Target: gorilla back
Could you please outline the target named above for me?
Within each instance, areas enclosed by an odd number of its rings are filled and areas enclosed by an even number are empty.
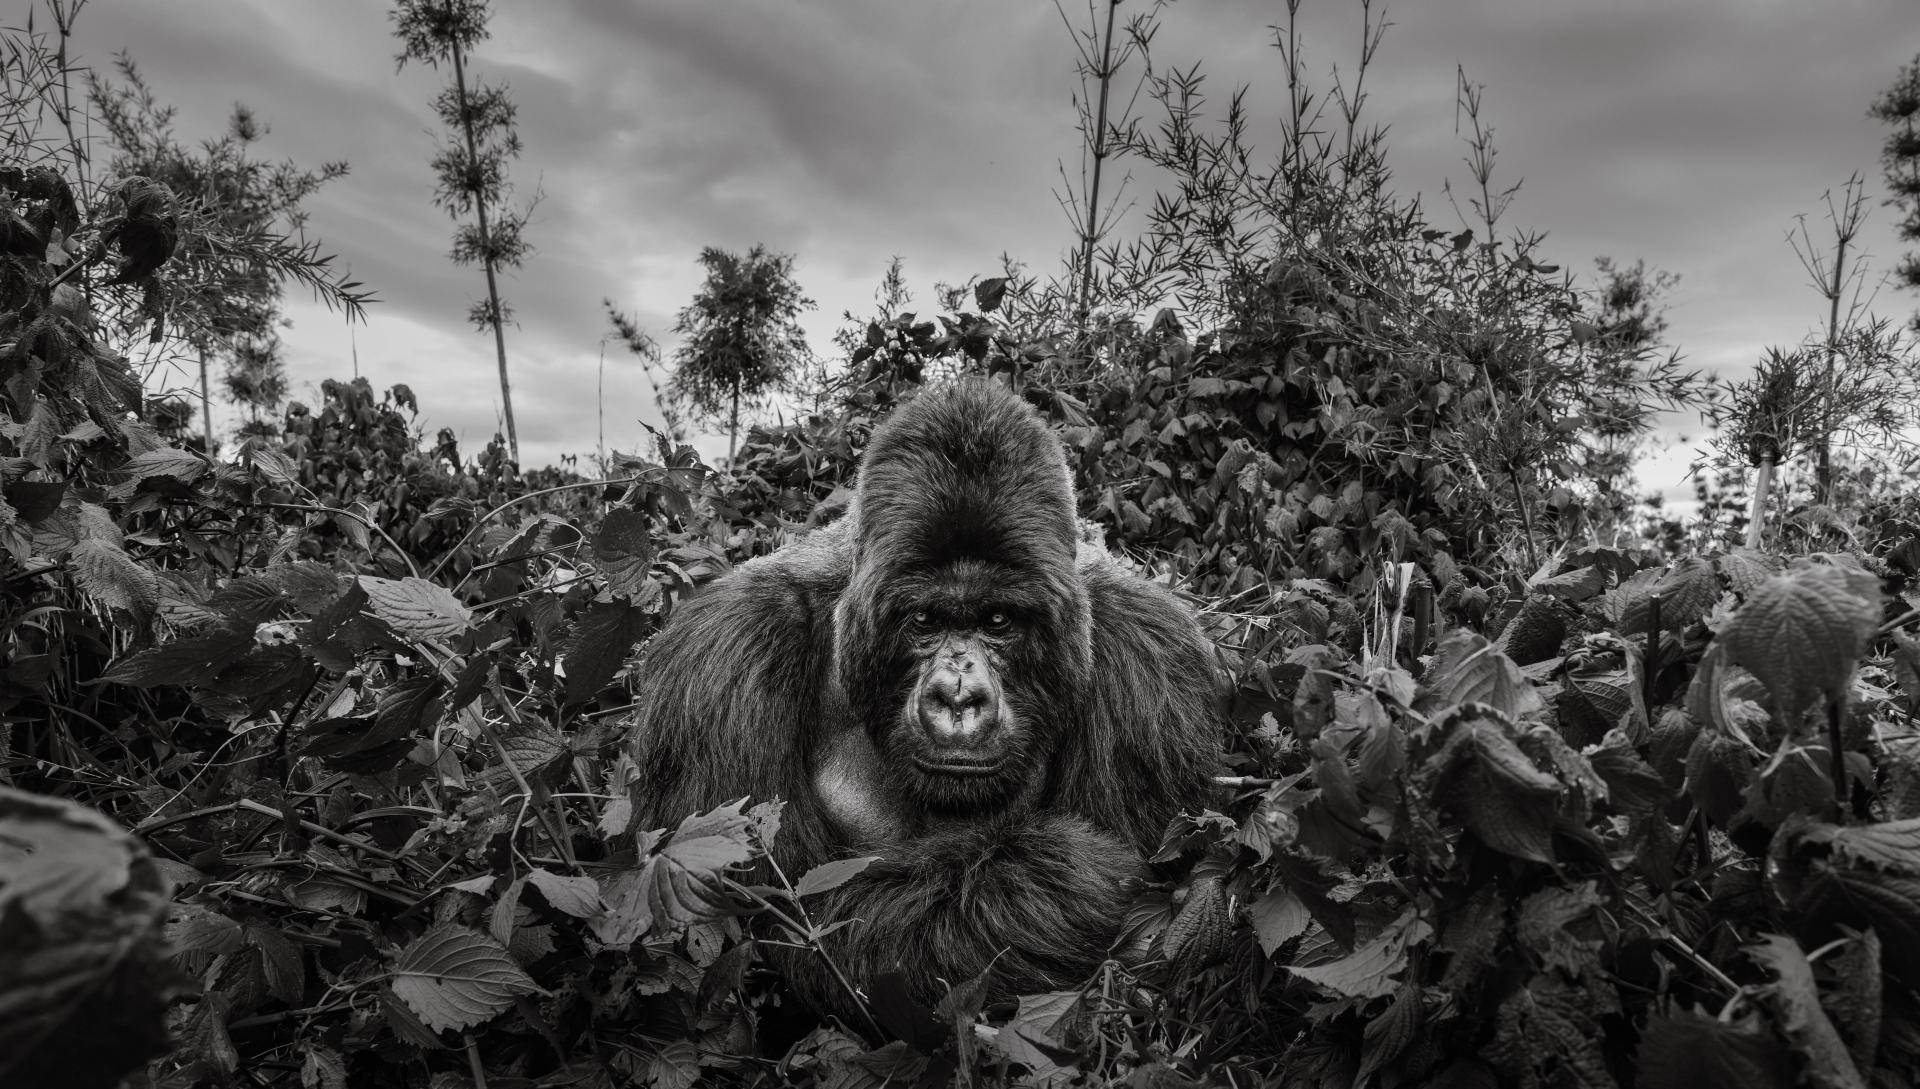
[[[1128,878],[1138,875],[1170,818],[1209,801],[1220,736],[1212,653],[1188,608],[1168,591],[1125,570],[1079,536],[1072,479],[1060,444],[1029,406],[997,385],[975,380],[923,393],[877,429],[863,458],[855,499],[843,519],[772,555],[749,562],[685,603],[647,649],[633,745],[642,772],[635,803],[650,828],[745,794],[788,801],[775,855],[789,875],[851,850],[884,858],[834,894],[829,913],[864,921],[835,933],[834,956],[857,984],[896,966],[924,999],[993,965],[996,993],[1018,993],[1076,983],[1103,958],[1126,910]],[[818,1007],[846,1011],[847,998],[809,958],[784,958],[786,974]]]

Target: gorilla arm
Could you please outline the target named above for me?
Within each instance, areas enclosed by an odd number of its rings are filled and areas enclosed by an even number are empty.
[[[1225,731],[1214,655],[1190,608],[1168,589],[1125,570],[1103,555],[1081,559],[1092,613],[1093,663],[1083,714],[1082,734],[1063,749],[1052,805],[1074,812],[1129,842],[1144,857],[1156,852],[1168,822],[1183,809],[1199,809],[1214,801]]]
[[[633,791],[639,828],[675,827],[684,817],[748,794],[757,802],[780,797],[788,803],[775,849],[784,866],[803,869],[829,857],[834,841],[808,780],[822,712],[822,678],[830,671],[832,601],[845,581],[833,547],[839,535],[831,527],[777,554],[747,563],[678,608],[667,626],[648,646],[642,664],[642,691],[630,745],[641,775]]]
[[[1076,984],[1104,960],[1134,895],[1133,879],[1147,876],[1141,857],[1130,845],[1071,814],[1048,812],[1001,820],[955,824],[876,848],[883,858],[847,884],[810,903],[818,921],[861,920],[828,936],[824,951],[856,985],[869,986],[884,972],[901,970],[911,993],[927,1006],[938,1002],[945,990],[991,970],[989,997],[996,999]],[[767,948],[789,982],[815,1009],[838,1012],[850,1027],[865,1024],[820,953]]]

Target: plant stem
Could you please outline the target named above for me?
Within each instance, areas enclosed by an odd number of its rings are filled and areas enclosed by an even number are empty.
[[[1836,361],[1840,297],[1842,289],[1844,260],[1850,235],[1844,230],[1837,235],[1835,256],[1828,296],[1830,307],[1826,351],[1825,392],[1817,474],[1818,501],[1823,504],[1830,503],[1832,482],[1830,460],[1836,394]]]
[[[1530,509],[1525,500],[1517,472],[1510,465],[1509,476],[1516,497],[1516,501],[1523,524],[1524,541],[1529,573],[1537,569],[1538,565],[1534,542],[1534,532]]]
[[[1832,779],[1836,812],[1836,822],[1846,824],[1848,793],[1846,779],[1844,753],[1841,746],[1842,727],[1846,709],[1844,697],[1829,696],[1827,701],[1828,723],[1828,740],[1830,748],[1830,774]]]
[[[489,317],[495,340],[504,419],[511,456],[517,470],[520,461],[503,329],[503,317],[498,288],[485,193],[477,188],[471,191],[475,207],[490,308]],[[463,51],[457,41],[449,45],[456,78],[456,91],[461,103],[462,129],[469,156],[469,165],[476,169],[480,161],[464,77]]]
[[[1768,506],[1775,467],[1773,458],[1762,458],[1750,506],[1749,521],[1745,542],[1746,547],[1756,549],[1760,547],[1762,535],[1763,522]]]
[[[211,421],[208,352],[204,346],[199,348],[198,359],[200,391],[202,395],[203,430],[205,446],[204,451],[207,457],[211,459],[214,455],[214,438]]]
[[[737,376],[732,383],[729,422],[729,449],[727,459],[727,468],[732,471],[737,444],[740,390],[740,382]]]
[[[1114,69],[1112,61],[1112,37],[1116,12],[1122,0],[1109,0],[1098,69],[1094,72],[1100,88],[1091,148],[1092,166],[1086,206],[1086,223],[1081,236],[1080,270],[1081,274],[1076,319],[1080,333],[1084,333],[1090,310],[1094,254],[1099,235],[1099,201],[1104,162],[1110,153],[1107,138],[1109,93]]]

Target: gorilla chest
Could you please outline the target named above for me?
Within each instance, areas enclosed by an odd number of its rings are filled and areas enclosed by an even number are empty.
[[[880,779],[880,760],[868,736],[858,728],[840,728],[829,733],[815,754],[812,786],[822,810],[842,842],[857,844],[900,838],[908,829],[888,801]]]

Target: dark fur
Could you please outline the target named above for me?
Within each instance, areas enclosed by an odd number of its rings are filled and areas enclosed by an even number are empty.
[[[1124,884],[1179,810],[1207,803],[1220,740],[1212,655],[1189,610],[1167,590],[1131,574],[1080,541],[1071,480],[1061,446],[1027,405],[998,387],[975,381],[921,394],[873,435],[849,513],[801,542],[743,566],[682,606],[645,656],[642,702],[633,741],[643,774],[636,801],[646,827],[672,826],[687,814],[744,794],[788,800],[776,855],[789,875],[853,850],[886,858],[829,898],[828,915],[865,920],[836,934],[835,957],[859,984],[897,965],[924,999],[993,965],[996,992],[1010,993],[1075,983],[1098,963],[1125,913]],[[1019,634],[992,646],[1011,719],[1001,732],[1012,772],[985,781],[925,774],[910,761],[922,739],[907,705],[920,666],[907,622],[916,609],[988,594],[1019,612]],[[812,958],[787,959],[788,976],[817,1004],[846,1011],[846,997]],[[814,787],[830,753],[851,753],[868,786],[825,800]]]

